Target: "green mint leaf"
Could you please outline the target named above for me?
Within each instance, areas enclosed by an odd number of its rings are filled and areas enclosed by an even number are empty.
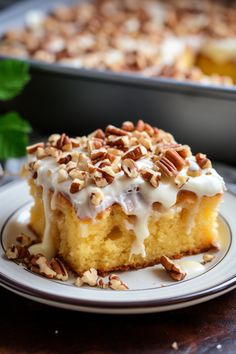
[[[30,125],[24,120],[15,112],[10,112],[6,114],[1,116],[0,117],[0,159],[4,160],[11,157],[18,157],[26,155],[26,147],[28,144],[28,134],[31,130]]]
[[[16,112],[9,112],[5,114],[0,116],[0,133],[3,133],[10,130],[15,131],[27,133],[29,133],[31,132],[31,128],[28,122],[21,118],[19,114]]]
[[[21,61],[9,59],[10,60],[0,60],[0,100],[9,100],[13,98],[19,94],[30,79],[29,72],[28,74],[29,68],[28,64]]]

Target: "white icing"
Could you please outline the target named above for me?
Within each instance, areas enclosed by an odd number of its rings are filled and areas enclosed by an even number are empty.
[[[213,40],[206,41],[204,45],[203,45],[201,49],[201,53],[207,56],[214,61],[215,61],[219,63],[224,63],[231,60],[236,60],[236,38],[234,37],[232,38],[228,38]]]
[[[54,243],[51,237],[50,238],[51,222],[51,215],[52,211],[49,201],[49,192],[48,188],[44,186],[43,191],[43,203],[44,207],[45,225],[44,233],[42,242],[31,246],[29,250],[31,254],[36,254],[40,253],[44,255],[49,259],[55,256],[56,252]]]
[[[205,271],[205,267],[199,262],[195,261],[190,261],[182,260],[177,262],[180,267],[189,275],[196,273],[204,272]]]
[[[135,215],[136,222],[131,226],[126,224],[127,229],[133,230],[136,236],[131,252],[130,256],[141,253],[144,258],[145,254],[144,240],[149,236],[148,225],[148,219],[152,211],[152,204],[158,202],[162,204],[163,208],[170,212],[170,208],[174,207],[176,203],[178,192],[184,190],[193,192],[198,196],[199,200],[203,196],[213,196],[224,191],[224,181],[213,168],[203,170],[201,175],[197,177],[189,177],[188,181],[179,189],[174,182],[162,180],[157,188],[153,188],[150,184],[146,182],[139,176],[133,179],[126,177],[122,171],[117,174],[112,184],[108,185],[102,189],[104,196],[102,203],[98,206],[93,206],[90,201],[90,194],[96,186],[91,182],[83,189],[77,193],[73,194],[69,192],[71,181],[67,181],[62,183],[57,183],[58,171],[59,166],[52,157],[47,157],[42,160],[38,171],[38,176],[36,180],[36,184],[43,186],[46,224],[44,237],[41,245],[41,249],[36,245],[32,247],[31,252],[34,253],[38,252],[55,254],[55,250],[48,251],[48,248],[53,247],[50,237],[50,220],[51,210],[56,208],[55,199],[58,191],[69,197],[80,219],[90,218],[95,220],[97,214],[116,203],[119,204],[127,215]],[[152,167],[153,163],[147,159],[142,159],[137,162],[138,168],[145,167]],[[195,209],[192,214],[187,233],[190,233],[194,223],[194,216],[197,211],[198,202]],[[191,169],[196,169],[197,165],[193,156],[189,161]],[[54,191],[50,207],[48,204],[48,190]],[[186,176],[187,166],[180,173]],[[83,237],[86,237],[86,230],[82,230]]]
[[[160,56],[161,54],[161,62],[167,65],[169,65],[175,62],[184,52],[186,48],[185,42],[175,37],[170,37],[164,41],[161,47],[161,51]]]
[[[43,23],[45,18],[45,14],[42,11],[38,10],[29,10],[25,15],[25,22],[26,26],[32,30],[37,30],[41,27]]]

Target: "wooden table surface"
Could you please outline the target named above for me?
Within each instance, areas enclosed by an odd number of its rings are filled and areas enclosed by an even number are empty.
[[[23,298],[0,287],[0,354],[24,354],[29,353],[40,354],[63,353],[67,354],[82,353],[94,354],[127,353],[137,354],[146,353],[150,354],[163,353],[200,353],[236,353],[236,290],[218,298],[202,304],[184,309],[169,312],[144,315],[98,315],[59,309],[40,304]],[[179,344],[179,350],[175,351],[170,345],[175,341]],[[221,344],[222,348],[217,350],[218,345]]]

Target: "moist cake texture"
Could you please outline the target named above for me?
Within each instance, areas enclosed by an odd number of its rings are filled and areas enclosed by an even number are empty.
[[[144,0],[97,0],[80,2],[69,7],[65,6],[58,6],[47,16],[43,12],[34,10],[25,14],[25,27],[19,30],[9,29],[2,37],[0,43],[0,54],[15,57],[26,58],[78,68],[95,68],[99,70],[110,70],[118,72],[133,72],[148,76],[170,77],[179,80],[188,80],[211,84],[230,85],[236,81],[236,57],[235,53],[236,41],[236,28],[235,24],[236,6],[234,1],[208,0],[197,1],[193,0]]]
[[[92,267],[97,269],[100,273],[144,267],[158,263],[163,255],[173,258],[177,258],[187,254],[195,254],[216,247],[218,243],[217,224],[218,207],[225,189],[223,180],[212,167],[210,161],[205,155],[200,153],[193,155],[188,145],[177,144],[172,135],[139,120],[135,126],[132,122],[124,122],[121,128],[108,125],[105,130],[99,129],[85,137],[70,138],[64,134],[54,134],[50,136],[47,143],[39,143],[28,147],[29,163],[28,161],[29,182],[34,202],[31,212],[30,226],[39,237],[39,243],[30,247],[30,252],[34,254],[40,253],[50,258],[58,254],[69,264],[74,271],[80,274]]]

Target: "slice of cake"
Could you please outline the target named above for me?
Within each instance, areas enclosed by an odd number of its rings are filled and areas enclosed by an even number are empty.
[[[214,248],[218,244],[217,223],[218,207],[225,189],[223,180],[212,167],[209,159],[204,155],[199,153],[194,156],[188,146],[179,144],[174,139],[172,135],[149,125],[140,120],[135,126],[132,122],[124,122],[121,129],[111,125],[107,126],[105,131],[98,129],[87,137],[70,138],[64,134],[50,136],[47,143],[39,143],[28,147],[29,160],[28,165],[30,187],[34,202],[31,212],[30,226],[38,236],[40,242],[30,247],[31,254],[41,253],[50,259],[57,254],[76,272],[80,274],[92,267],[103,273],[112,271],[139,268],[157,264],[163,255],[174,259],[189,254],[194,254]]]

